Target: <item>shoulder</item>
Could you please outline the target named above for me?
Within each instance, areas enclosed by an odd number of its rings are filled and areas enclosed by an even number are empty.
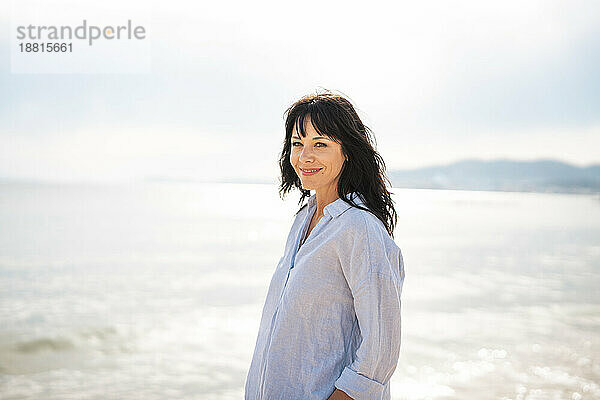
[[[368,266],[368,271],[390,276],[397,280],[401,279],[403,275],[403,261],[400,248],[390,236],[387,231],[383,222],[370,212],[353,207],[347,210],[339,216],[339,229],[335,232],[339,236],[337,241],[338,253],[342,262],[357,268]]]
[[[302,223],[308,212],[308,204],[304,203],[302,206],[294,215],[294,218],[292,226]]]
[[[301,228],[302,225],[308,213],[308,207],[305,203],[305,205],[293,215],[293,218],[290,229],[290,235],[291,235],[296,231]]]
[[[287,236],[285,247],[285,253],[287,253],[293,249],[295,244],[295,240],[298,233],[307,215],[308,207],[305,206],[299,210],[294,216]]]
[[[339,225],[344,235],[348,236],[352,241],[357,240],[365,240],[365,245],[370,246],[383,247],[391,249],[398,247],[387,231],[383,222],[372,213],[355,207],[351,207],[339,216]]]
[[[387,231],[382,221],[372,213],[368,211],[354,207],[350,207],[338,217],[341,225],[345,226],[351,233],[358,234],[371,234],[384,232],[387,236]]]

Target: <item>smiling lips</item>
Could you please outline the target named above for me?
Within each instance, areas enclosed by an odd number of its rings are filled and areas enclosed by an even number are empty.
[[[322,168],[310,169],[304,169],[300,168],[301,171],[304,176],[308,176],[313,175],[319,172]]]

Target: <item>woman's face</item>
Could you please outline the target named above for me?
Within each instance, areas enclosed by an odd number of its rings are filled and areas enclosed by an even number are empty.
[[[296,124],[294,124],[291,141],[290,163],[301,180],[303,189],[319,191],[327,196],[337,194],[337,184],[345,158],[340,144],[327,137],[321,135],[315,130],[310,121],[310,116],[305,117],[305,131],[307,135],[303,138],[297,130]]]

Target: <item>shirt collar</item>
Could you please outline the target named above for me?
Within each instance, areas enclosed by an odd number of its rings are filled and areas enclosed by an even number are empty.
[[[352,207],[341,198],[339,198],[325,206],[323,211],[324,215],[328,215],[334,218],[340,215],[348,209]],[[364,206],[364,202],[361,196],[356,192],[352,192],[345,196],[348,200],[353,199],[355,204]],[[316,205],[316,193],[309,197],[308,202],[308,206],[311,208]]]

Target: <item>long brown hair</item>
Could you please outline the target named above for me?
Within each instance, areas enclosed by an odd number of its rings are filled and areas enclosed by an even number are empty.
[[[341,95],[326,90],[322,92],[304,96],[288,108],[284,113],[286,132],[279,161],[281,173],[279,193],[282,200],[292,188],[297,188],[301,193],[299,204],[310,195],[310,191],[303,188],[299,178],[290,162],[292,129],[296,123],[302,137],[307,137],[304,126],[306,117],[310,115],[310,121],[317,132],[341,144],[342,151],[347,160],[343,166],[337,186],[337,196],[350,205],[370,212],[381,220],[392,239],[397,218],[390,192],[386,189],[386,182],[391,186],[391,182],[385,174],[385,163],[374,147],[375,139],[370,129],[364,125],[350,102]],[[361,207],[345,196],[355,191],[361,195],[367,208]],[[306,205],[305,203],[298,212]]]

